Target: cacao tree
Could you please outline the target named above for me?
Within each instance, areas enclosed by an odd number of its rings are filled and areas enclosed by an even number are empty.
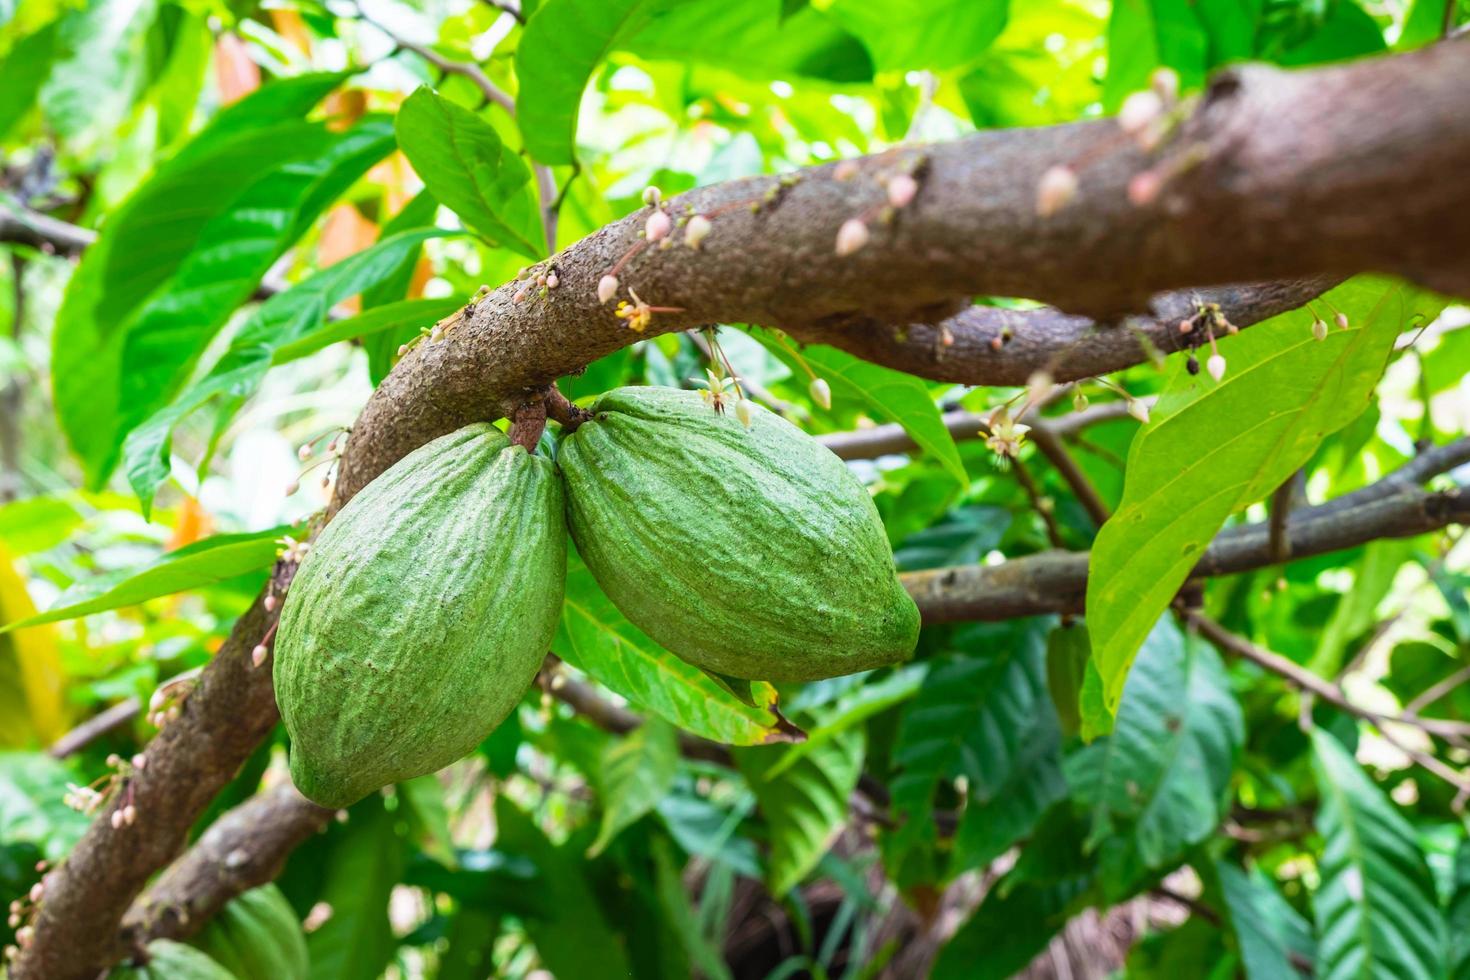
[[[13,978],[515,978],[1470,977],[1470,555],[1462,535],[1470,515],[1470,7],[1459,0],[1037,0],[276,0],[0,0],[0,718],[0,974]]]

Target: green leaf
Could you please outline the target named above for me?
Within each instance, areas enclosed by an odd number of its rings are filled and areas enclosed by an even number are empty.
[[[531,171],[518,155],[506,149],[495,129],[474,113],[422,86],[403,102],[395,122],[398,143],[433,197],[457,213],[467,226],[492,243],[536,260],[545,254],[540,217],[531,180]]]
[[[1050,884],[1023,882],[1006,891],[994,886],[972,917],[958,929],[947,945],[941,949],[929,980],[1006,980],[1020,973],[1048,944],[1074,911],[1074,903],[1087,889],[1087,879],[1077,877]]]
[[[30,841],[41,847],[49,859],[55,860],[67,854],[92,822],[87,816],[68,807],[62,802],[70,782],[77,781],[63,764],[40,752],[2,752],[0,756],[0,842]]]
[[[302,337],[275,350],[271,361],[274,366],[307,356],[335,343],[354,339],[371,337],[385,331],[396,332],[410,327],[416,334],[419,328],[428,327],[462,307],[463,299],[459,297],[403,300],[371,308],[359,314],[329,322]]]
[[[4,139],[14,127],[34,106],[42,84],[48,76],[51,65],[58,52],[58,22],[53,21],[23,38],[12,47],[4,59],[0,59],[0,77],[8,82],[0,91],[0,139]]]
[[[1235,933],[1247,980],[1301,980],[1302,972],[1292,962],[1312,964],[1314,955],[1314,944],[1310,926],[1280,894],[1259,867],[1253,867],[1249,874],[1235,866],[1221,861],[1215,865],[1229,917]]]
[[[0,506],[0,542],[11,555],[16,557],[50,549],[65,540],[82,522],[82,516],[73,505],[58,497],[33,497]]]
[[[1060,771],[1060,746],[1057,722],[1046,692],[1044,632],[1037,624],[995,638],[991,628],[969,645],[986,650],[985,655],[952,657],[934,661],[916,700],[904,710],[891,760],[897,771],[891,782],[893,808],[904,824],[892,835],[887,849],[890,862],[911,848],[932,828],[934,799],[942,780],[967,780],[964,842],[957,845],[963,870],[1003,851],[1030,829],[1039,815],[1067,789]]]
[[[405,299],[422,253],[422,249],[405,257],[399,267],[362,293],[362,309],[367,310]],[[368,355],[370,379],[375,387],[389,372],[395,363],[397,349],[417,332],[416,328],[402,328],[366,336],[363,345]],[[424,189],[380,227],[379,241],[403,231],[435,226],[438,203],[428,191]]]
[[[311,980],[377,980],[397,945],[387,911],[393,889],[402,878],[405,864],[405,843],[398,831],[395,815],[385,809],[382,796],[375,794],[350,809],[347,834],[332,850],[319,879],[324,885],[319,899],[331,908],[331,917],[307,937]]]
[[[416,834],[420,838],[423,852],[442,865],[453,868],[457,863],[444,788],[435,774],[428,774],[397,784],[396,791],[402,809],[410,819]]]
[[[1204,81],[1208,40],[1196,14],[1192,0],[1114,0],[1107,29],[1108,67],[1103,89],[1105,111],[1114,112],[1130,92],[1147,88],[1153,71],[1162,64],[1178,72],[1182,88],[1188,91],[1199,87]]]
[[[39,94],[47,128],[59,135],[66,146],[96,149],[126,117],[140,85],[148,32],[158,13],[157,0],[92,0],[72,6],[60,22],[59,51]]]
[[[603,796],[603,816],[598,835],[587,853],[594,858],[624,829],[654,809],[673,784],[679,757],[676,730],[661,718],[651,717],[631,733],[613,742],[604,754],[600,789]]]
[[[1314,340],[1310,327],[1314,315],[1304,308],[1286,313],[1219,343],[1229,369],[1221,382],[1175,368],[1155,410],[1156,420],[1137,433],[1129,453],[1123,499],[1115,514],[1101,529],[1091,553],[1086,604],[1095,660],[1102,678],[1108,707],[1115,710],[1133,655],[1229,515],[1265,497],[1310,459],[1326,436],[1344,427],[1366,407],[1400,330],[1421,316],[1433,316],[1443,304],[1425,293],[1361,277],[1331,291],[1325,303],[1349,316],[1349,328],[1332,330],[1324,341]]]
[[[261,305],[233,338],[229,348],[210,371],[132,431],[125,442],[124,455],[129,481],[148,514],[156,489],[169,475],[169,447],[173,428],[183,419],[216,398],[227,398],[237,405],[254,392],[269,369],[278,350],[299,341],[321,326],[333,306],[356,294],[385,275],[425,239],[442,234],[434,229],[402,233],[377,243],[325,269],[304,282],[274,296]]]
[[[568,662],[645,711],[654,712],[687,732],[731,745],[753,745],[783,739],[780,718],[772,711],[777,695],[768,683],[751,684],[760,706],[745,705],[704,673],[664,650],[624,618],[600,588],[574,549],[569,548],[565,601],[554,649]]]
[[[1376,626],[1378,605],[1387,597],[1399,570],[1410,560],[1413,550],[1412,541],[1399,539],[1379,539],[1365,546],[1362,559],[1354,565],[1354,587],[1342,596],[1316,644],[1316,649],[1307,665],[1309,670],[1327,676],[1335,676],[1342,666],[1343,655],[1350,641]]]
[[[1453,980],[1470,980],[1470,839],[1462,839],[1455,857],[1453,890],[1447,910],[1447,917],[1450,939],[1450,975]]]
[[[872,54],[878,71],[945,70],[963,67],[979,59],[1006,27],[1010,0],[930,0],[918,4],[910,0],[835,0],[827,8],[829,15],[861,39]]]
[[[516,52],[516,74],[518,81],[517,116],[527,150],[533,158],[544,164],[572,164],[575,160],[575,138],[582,94],[596,66],[605,58],[621,34],[638,29],[656,0],[545,0],[527,22]]]
[[[703,935],[682,880],[680,870],[666,841],[660,837],[651,841],[657,896],[666,916],[690,960],[704,977],[714,980],[731,980],[731,973],[718,948]]]
[[[526,919],[524,925],[548,970],[556,977],[633,977],[623,939],[612,929],[589,880],[585,838],[573,837],[559,845],[553,844],[529,816],[515,806],[503,793],[495,799],[496,847],[529,859],[540,873],[536,888],[548,914]]]
[[[835,399],[852,399],[863,403],[869,412],[883,420],[901,425],[918,446],[932,455],[963,489],[969,487],[969,479],[958,449],[927,384],[915,376],[864,361],[831,347],[811,346],[802,349],[801,357],[815,374],[829,382]],[[758,330],[751,333],[799,377],[806,377],[806,372],[786,342],[767,331]]]
[[[67,590],[47,612],[0,627],[0,634],[26,627],[80,617],[140,603],[147,600],[219,582],[270,566],[277,559],[278,539],[293,530],[289,527],[279,527],[267,531],[213,536],[169,553],[137,569],[101,576],[78,584]]]
[[[773,897],[782,898],[811,871],[846,824],[850,797],[861,771],[866,742],[863,729],[857,726],[823,742],[820,747],[773,779],[767,775],[781,757],[781,750],[773,747],[736,750],[735,759],[755,795],[770,836],[769,888]]]
[[[1436,978],[1446,974],[1447,945],[1444,919],[1437,901],[1433,879],[1412,827],[1333,736],[1318,728],[1312,732],[1313,766],[1321,799],[1315,824],[1325,843],[1319,863],[1321,882],[1314,899],[1319,944],[1315,976],[1324,980]]]
[[[1189,847],[1212,835],[1223,814],[1235,758],[1243,742],[1243,718],[1218,653],[1204,641],[1184,635],[1169,617],[1161,619],[1145,643],[1127,683],[1114,728],[1103,749],[1100,783],[1089,847],[1128,831],[1145,867],[1159,870],[1180,858]]]
[[[925,663],[911,663],[895,669],[880,681],[861,685],[830,707],[821,711],[819,723],[808,728],[806,740],[788,748],[780,759],[766,774],[772,779],[820,746],[823,742],[916,695],[920,689],[929,665]]]
[[[1047,684],[1062,732],[1068,736],[1078,735],[1082,726],[1080,705],[1090,650],[1090,642],[1085,625],[1075,623],[1057,627],[1048,635],[1046,661]]]

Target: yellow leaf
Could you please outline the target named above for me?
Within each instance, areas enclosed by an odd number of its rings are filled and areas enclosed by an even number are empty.
[[[65,732],[66,724],[63,703],[63,675],[54,625],[43,625],[0,636],[0,747],[27,747],[37,743],[48,744]],[[8,552],[0,545],[0,625],[32,616],[36,610]]]

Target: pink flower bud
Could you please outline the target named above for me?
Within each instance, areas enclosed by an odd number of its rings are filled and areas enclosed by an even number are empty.
[[[29,892],[29,898],[32,903],[39,902],[42,898],[44,894],[44,885],[38,882],[32,886]]]
[[[264,663],[269,654],[268,648],[263,644],[259,644],[253,648],[251,656],[252,665],[258,668]]]
[[[522,302],[527,298],[528,292],[528,288],[523,286],[512,297],[512,302],[518,304]]]
[[[712,230],[712,222],[703,215],[694,215],[686,225],[684,239],[686,245],[693,249],[699,249],[704,240]]]
[[[150,698],[149,706],[151,710],[155,712],[161,710],[166,703],[167,698],[164,689],[160,688],[155,690]]]
[[[546,288],[555,290],[559,285],[559,276],[554,270],[546,276]]]
[[[124,818],[121,810],[116,810],[111,814],[109,819],[112,829],[116,830],[121,829],[124,824]]]
[[[900,209],[908,205],[914,198],[918,189],[918,182],[909,174],[900,174],[890,179],[887,186],[887,193],[889,204],[896,209]]]
[[[303,444],[298,449],[297,455],[299,460],[304,462],[310,459],[312,454],[311,448],[309,444]]]
[[[293,496],[299,489],[299,482],[294,482],[294,481],[287,486],[285,493],[286,496]]]
[[[263,603],[264,609],[268,612],[272,612],[277,608],[279,601],[276,596],[272,594],[269,594],[264,597]]]
[[[1172,102],[1178,98],[1180,87],[1180,81],[1178,73],[1171,68],[1162,66],[1155,70],[1151,76],[1150,83],[1152,89],[1165,102]]]
[[[1156,172],[1152,170],[1145,170],[1134,175],[1129,182],[1127,192],[1130,202],[1136,206],[1143,207],[1153,203],[1157,198],[1163,187],[1163,178]]]
[[[1124,132],[1135,136],[1144,132],[1162,113],[1164,106],[1159,94],[1149,89],[1132,93],[1126,98],[1119,111],[1118,124]]]
[[[615,275],[607,274],[600,278],[597,289],[597,296],[600,303],[605,304],[611,301],[616,295],[619,288],[619,280]]]
[[[1222,379],[1226,372],[1226,361],[1224,357],[1217,353],[1208,358],[1206,365],[1206,369],[1213,379],[1218,382]]]
[[[821,378],[813,378],[808,387],[809,394],[815,404],[824,409],[830,409],[832,404],[830,387],[827,381]]]
[[[861,220],[857,218],[850,218],[841,225],[836,237],[835,252],[840,257],[845,257],[853,254],[865,246],[869,240],[869,233],[867,225]]]
[[[653,242],[660,241],[667,237],[672,228],[672,220],[666,211],[659,209],[650,214],[645,224],[645,236],[648,241]]]
[[[136,807],[132,804],[128,804],[121,811],[124,823],[130,827],[136,822],[137,814]]]
[[[1349,325],[1349,320],[1346,314],[1339,312],[1335,314],[1335,321],[1338,327],[1342,329],[1348,329]]]
[[[132,756],[131,760],[131,764],[135,770],[142,771],[146,769],[147,761],[147,757],[143,753],[139,753]]]
[[[407,354],[410,349],[407,344],[401,344],[397,350],[397,355],[401,357]]]
[[[1076,173],[1070,167],[1063,165],[1054,165],[1044,172],[1037,186],[1037,212],[1040,217],[1048,217],[1058,212],[1075,198],[1079,183]]]
[[[1194,324],[1193,320],[1189,318],[1179,320],[1178,329],[1180,334],[1187,334],[1192,332],[1194,328]]]

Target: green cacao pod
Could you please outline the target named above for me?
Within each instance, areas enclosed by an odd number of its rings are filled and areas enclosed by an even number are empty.
[[[570,530],[578,551],[608,596],[633,623],[677,656],[704,669],[749,680],[804,681],[841,675],[900,661],[913,652],[919,627],[918,609],[898,581],[884,528],[869,494],[834,454],[784,419],[757,406],[750,413],[750,425],[711,409],[697,392],[655,387],[628,387],[607,392],[592,405],[593,417],[563,439],[557,460],[567,486]]]
[[[407,455],[357,494],[325,528],[298,570],[282,611],[275,648],[274,679],[279,707],[291,740],[290,768],[297,788],[323,806],[344,807],[382,786],[438,770],[473,750],[513,709],[531,683],[555,633],[564,592],[566,557],[563,489],[550,460],[530,455],[489,424],[479,423],[440,438]]]
[[[113,970],[108,976],[113,980],[234,980],[230,972],[205,953],[185,944],[169,940],[156,940],[146,945],[149,963],[141,965],[124,965]]]
[[[227,904],[191,943],[211,957],[238,980],[306,980],[309,970],[306,941],[301,925],[289,903],[275,885],[268,884],[242,894]]]

